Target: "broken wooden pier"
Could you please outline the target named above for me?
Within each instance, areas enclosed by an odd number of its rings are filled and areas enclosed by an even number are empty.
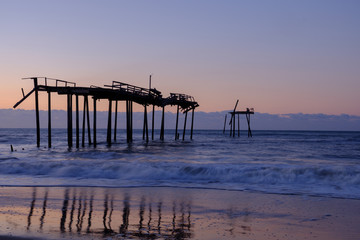
[[[80,87],[75,84],[77,83],[57,79],[42,77],[32,77],[27,79],[33,80],[34,87],[26,96],[22,88],[23,98],[12,107],[17,107],[32,94],[35,93],[35,107],[37,146],[40,147],[40,130],[39,107],[39,100],[38,96],[40,91],[48,92],[48,146],[50,149],[52,145],[51,138],[51,94],[54,93],[67,96],[67,132],[68,148],[73,147],[73,99],[75,95],[75,144],[76,148],[80,147],[80,134],[79,97],[83,98],[82,136],[81,141],[81,147],[85,146],[85,138],[86,133],[85,129],[87,128],[88,144],[96,147],[97,143],[96,128],[97,126],[96,119],[97,100],[107,100],[109,105],[108,112],[107,137],[107,144],[110,145],[117,139],[117,125],[118,101],[126,101],[126,138],[128,143],[133,142],[133,103],[139,104],[144,107],[143,140],[149,141],[147,110],[147,106],[152,106],[152,122],[151,137],[154,141],[154,119],[155,107],[162,108],[162,113],[160,135],[160,139],[164,141],[164,132],[165,120],[164,115],[166,106],[177,106],[177,111],[175,135],[175,139],[179,139],[178,126],[179,111],[182,111],[185,115],[183,135],[182,139],[185,140],[186,120],[188,112],[192,110],[192,119],[191,123],[190,140],[193,136],[194,112],[199,105],[192,96],[178,93],[171,93],[169,97],[164,98],[161,93],[150,85],[149,88],[144,88],[117,81],[113,81],[111,85],[105,85],[101,87],[92,86],[88,87]],[[93,98],[93,138],[91,138],[90,113],[89,110],[89,98]],[[114,134],[112,138],[112,117],[113,103],[115,103],[115,118],[113,132]]]
[[[236,109],[239,101],[238,99],[232,112],[229,112],[230,116],[229,127],[230,125],[230,136],[235,137],[236,133],[236,115],[237,117],[237,134],[239,138],[240,136],[240,115],[245,115],[247,123],[248,129],[248,137],[252,137],[252,133],[250,125],[250,116],[254,114],[254,108],[246,108],[246,110],[244,111],[236,111]],[[223,133],[225,133],[226,127],[226,123],[227,115],[226,113],[225,117]]]

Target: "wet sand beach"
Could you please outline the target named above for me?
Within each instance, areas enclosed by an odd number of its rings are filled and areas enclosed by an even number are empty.
[[[294,195],[266,194],[241,191],[157,187],[135,188],[55,187],[0,187],[0,239],[19,239],[19,237],[48,239],[257,239],[358,239],[360,232],[358,225],[360,218],[360,200]]]

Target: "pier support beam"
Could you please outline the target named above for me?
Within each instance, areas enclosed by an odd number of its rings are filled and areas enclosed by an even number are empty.
[[[192,110],[192,119],[191,126],[190,139],[192,140],[193,135],[193,131],[194,117],[194,107]]]
[[[130,137],[132,143],[133,140],[133,101],[130,101]]]
[[[94,96],[93,101],[93,115],[94,113],[93,118],[93,142],[95,148],[97,144],[96,137],[96,124],[97,126],[96,119],[96,102],[97,100]]]
[[[49,90],[48,95],[48,148],[51,148],[52,147],[51,136],[51,93]]]
[[[162,110],[162,116],[161,127],[160,136],[160,140],[164,140],[164,123],[165,125],[164,120],[165,120],[164,117],[165,112],[165,108],[163,105]]]
[[[68,146],[70,148],[72,148],[73,144],[72,133],[73,135],[72,116],[72,94],[67,94],[67,128]]]
[[[115,120],[114,125],[114,140],[116,143],[117,133],[117,123],[118,107],[118,100],[116,100],[115,103],[115,117],[114,122]]]
[[[232,129],[233,125],[232,122],[233,118],[233,114],[231,114],[230,121],[229,120],[230,130],[230,138],[232,135]]]
[[[227,114],[225,114],[224,126],[223,131],[223,135],[225,132],[226,124]]]
[[[88,138],[88,142],[90,146],[91,144],[91,135],[90,122],[89,109],[88,96],[86,95],[84,95],[84,100],[83,113],[83,117],[82,134],[82,147],[85,147],[85,127],[87,121]]]
[[[252,134],[250,124],[250,114],[246,114],[246,117],[248,125],[248,137],[252,137]]]
[[[36,120],[36,124],[37,142],[37,147],[40,147],[40,125],[39,112],[39,108],[38,91],[38,79],[36,78],[32,79],[34,80],[35,98],[35,102]]]
[[[154,123],[155,109],[155,105],[153,105],[152,116],[152,140],[154,140]]]
[[[240,115],[238,114],[237,113],[238,117],[238,137],[240,137]]]
[[[112,107],[112,101],[113,100],[109,99],[109,103],[108,116],[107,134],[107,143],[110,147],[111,145],[111,129]]]
[[[184,124],[183,135],[182,139],[184,142],[185,137],[186,127],[187,120],[187,116],[188,112],[186,112],[185,115]]]
[[[75,95],[76,99],[76,148],[79,148],[79,142],[80,144],[79,135],[79,99],[78,95]]]
[[[145,140],[145,134],[146,136],[146,141],[147,143],[149,139],[148,136],[148,127],[147,112],[147,107],[148,106],[144,105],[144,116],[143,131],[143,140]]]
[[[236,118],[235,114],[233,114],[232,123],[233,127],[232,128],[233,131],[232,136],[235,137],[236,122]]]
[[[179,106],[178,104],[177,109],[176,121],[175,134],[175,140],[179,139],[178,138],[178,125],[179,111]]]
[[[127,120],[126,118],[127,126],[127,141],[128,143],[132,142],[133,138],[132,137],[132,121],[133,116],[132,109],[132,101],[128,100],[126,102],[126,114]]]
[[[83,118],[82,121],[83,119],[82,130],[82,147],[85,147],[85,130],[86,114],[86,102],[87,96],[84,96],[83,114]]]

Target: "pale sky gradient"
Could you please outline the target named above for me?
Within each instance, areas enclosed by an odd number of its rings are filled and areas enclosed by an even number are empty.
[[[0,0],[0,79],[1,83],[0,98],[0,108],[11,108],[21,97],[21,86],[28,92],[32,87],[32,83],[20,80],[24,77],[44,76],[74,81],[83,86],[110,84],[112,80],[122,81],[147,88],[149,74],[153,74],[153,85],[166,96],[171,92],[179,92],[193,95],[200,104],[199,110],[208,112],[232,109],[236,99],[240,99],[240,108],[254,107],[257,112],[282,114],[291,113],[360,114],[360,1],[342,0],[254,1],[226,0],[222,1],[200,0],[171,1],[167,0],[119,1],[64,0],[58,1],[42,0]],[[53,107],[64,110],[66,97],[61,97]],[[19,107],[24,109],[34,109],[32,98]],[[43,110],[47,107],[45,98],[41,106]]]

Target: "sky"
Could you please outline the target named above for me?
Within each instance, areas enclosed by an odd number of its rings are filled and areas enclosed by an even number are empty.
[[[0,82],[0,108],[11,108],[22,97],[21,88],[27,92],[32,89],[32,82],[20,78],[38,76],[68,80],[83,86],[110,84],[114,80],[144,87],[148,86],[149,75],[152,74],[152,85],[166,96],[172,91],[193,95],[200,105],[199,110],[205,112],[213,112],[231,109],[239,98],[239,109],[254,107],[256,112],[276,114],[302,113],[309,114],[341,114],[360,115],[360,46],[360,1],[344,0],[254,1],[226,0],[222,1],[204,0],[191,1],[147,0],[118,1],[112,0],[65,0],[59,1],[37,0],[0,0]],[[65,109],[66,97],[60,96],[53,99],[53,109]],[[19,105],[20,109],[34,109],[34,102],[32,98]],[[47,109],[46,93],[41,94],[41,109]],[[106,110],[106,102],[98,108]]]

